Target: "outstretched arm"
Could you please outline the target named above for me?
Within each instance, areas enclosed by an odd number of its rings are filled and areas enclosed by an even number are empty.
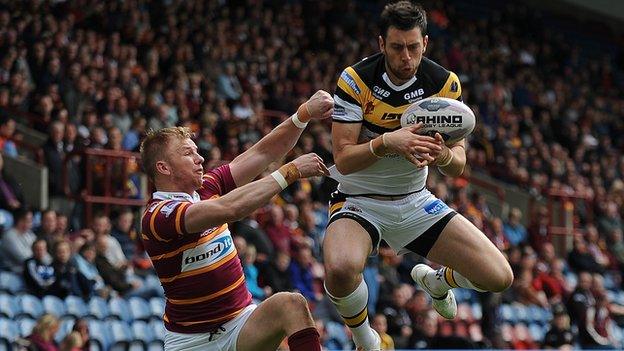
[[[306,102],[300,106],[297,112],[278,126],[248,150],[237,157],[230,164],[230,169],[236,186],[241,186],[247,184],[265,170],[270,164],[283,158],[295,145],[305,128],[305,124],[311,119],[322,119],[331,116],[334,102],[331,96],[326,91],[319,90]]]
[[[206,200],[190,205],[184,215],[186,231],[190,233],[201,232],[210,228],[239,220],[248,215],[266,203],[287,186],[299,178],[324,175],[328,175],[328,171],[320,158],[315,154],[306,154],[283,166],[277,171],[261,179],[237,188],[223,196],[212,200]]]

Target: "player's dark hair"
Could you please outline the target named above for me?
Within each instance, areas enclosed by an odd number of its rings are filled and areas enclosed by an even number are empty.
[[[426,35],[427,25],[426,11],[419,5],[406,0],[391,3],[385,6],[381,14],[379,24],[381,35],[385,40],[388,30],[391,26],[404,31],[410,30],[417,27],[420,28],[422,35]]]

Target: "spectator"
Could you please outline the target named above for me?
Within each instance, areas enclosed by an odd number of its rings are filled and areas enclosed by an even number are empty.
[[[52,265],[52,259],[48,253],[46,241],[43,239],[38,239],[33,243],[32,248],[33,256],[25,261],[24,264],[23,274],[25,283],[31,294],[41,298],[48,293],[50,288],[55,281],[54,267]]]
[[[89,242],[87,242],[81,246],[78,253],[73,256],[74,263],[79,272],[93,284],[93,290],[100,296],[105,298],[109,296],[109,289],[106,285],[104,279],[100,274],[96,265],[96,257],[97,255],[95,245]]]
[[[254,264],[256,257],[256,251],[254,245],[248,245],[244,238],[237,236],[234,239],[234,243],[243,267],[243,270],[247,284],[247,287],[252,295],[253,298],[257,300],[262,300],[271,294],[270,289],[262,289],[258,284],[258,270]]]
[[[34,232],[38,239],[42,239],[46,241],[48,247],[51,248],[54,246],[55,241],[62,238],[57,236],[57,213],[52,209],[48,209],[41,212],[41,225]]]
[[[511,209],[509,216],[508,221],[504,226],[504,233],[510,244],[516,246],[526,243],[528,238],[527,235],[527,231],[520,221],[522,217],[521,210],[515,207]]]
[[[4,167],[4,156],[0,152],[0,225],[6,229],[10,228],[14,223],[13,213],[25,205],[20,186],[12,177],[8,175]]]
[[[84,345],[81,334],[76,331],[72,331],[66,335],[61,344],[60,351],[81,351]]]
[[[55,342],[54,338],[60,327],[59,319],[51,314],[43,314],[37,321],[30,334],[27,339],[30,342],[29,349],[40,351],[58,351],[58,347]]]
[[[5,261],[14,272],[21,274],[24,266],[24,261],[33,256],[32,245],[36,239],[36,235],[32,231],[33,214],[30,210],[24,209],[20,209],[15,214],[15,223],[13,227],[4,233],[4,235],[0,241],[3,253],[3,257]]]
[[[48,141],[44,144],[43,149],[45,161],[49,171],[49,191],[51,196],[62,197],[66,196],[62,177],[63,171],[63,163],[65,155],[64,142],[63,142],[65,126],[59,121],[54,121],[49,128],[49,136]]]
[[[373,318],[371,325],[374,330],[378,333],[381,339],[381,350],[394,350],[394,342],[391,336],[387,334],[387,320],[385,315],[381,314],[376,314]]]
[[[124,256],[130,259],[134,258],[136,254],[137,238],[137,233],[134,227],[134,214],[130,208],[122,208],[117,215],[113,229],[111,231],[111,235],[120,245]]]
[[[16,127],[16,123],[14,119],[9,117],[2,117],[0,120],[0,153],[12,157],[18,157],[18,151],[13,139]]]
[[[269,287],[273,293],[284,291],[292,291],[293,287],[289,272],[289,268],[291,260],[289,253],[282,251],[278,251],[274,259],[268,261],[263,263],[260,276],[264,285]]]
[[[553,317],[549,331],[546,333],[542,347],[548,349],[573,350],[576,343],[576,337],[570,326],[570,319],[563,304],[555,304],[552,308]]]
[[[72,327],[72,332],[77,332],[80,334],[83,345],[81,351],[86,351],[90,350],[90,342],[91,338],[90,337],[89,328],[87,320],[82,318],[79,318],[75,320],[73,328]]]
[[[573,248],[568,255],[568,261],[570,266],[573,270],[577,272],[586,271],[598,273],[604,273],[604,267],[599,264],[589,251],[587,247],[587,244],[584,238],[581,234],[575,234],[573,241]]]
[[[277,251],[291,252],[293,244],[293,239],[291,231],[284,223],[284,212],[281,206],[274,204],[270,206],[270,216],[265,228],[266,233]]]
[[[313,281],[314,280],[313,269],[314,259],[310,248],[306,246],[301,246],[296,252],[294,258],[291,262],[289,268],[290,277],[295,290],[299,292],[310,301],[315,301],[320,298],[314,290]]]
[[[69,241],[58,241],[53,248],[53,260],[52,265],[54,269],[55,277],[54,283],[50,288],[50,294],[54,295],[62,299],[70,295],[82,297],[86,299],[91,296],[93,287],[93,282],[89,281],[83,274],[78,271],[73,261]]]
[[[412,326],[412,322],[406,307],[407,302],[412,293],[413,288],[405,284],[402,284],[394,289],[391,301],[380,309],[387,319],[387,326],[388,332],[394,341],[395,346],[400,349],[409,347],[408,342],[412,335],[413,331]]]
[[[105,214],[97,214],[93,220],[93,230],[96,240],[102,236],[107,242],[107,245],[105,245],[106,251],[102,253],[106,257],[107,261],[117,269],[124,270],[130,267],[129,263],[118,240],[111,235],[111,225],[110,220]]]

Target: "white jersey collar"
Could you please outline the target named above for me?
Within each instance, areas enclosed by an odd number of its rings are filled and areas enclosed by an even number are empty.
[[[191,196],[187,193],[181,192],[172,192],[158,191],[153,193],[152,198],[159,200],[181,200],[188,201],[192,203],[199,202],[201,200],[199,194],[195,191]]]
[[[396,91],[400,91],[405,89],[412,85],[417,79],[416,76],[413,77],[405,83],[399,86],[395,85],[390,79],[387,74],[387,72],[382,73],[382,78],[386,83],[386,84],[394,90]]]

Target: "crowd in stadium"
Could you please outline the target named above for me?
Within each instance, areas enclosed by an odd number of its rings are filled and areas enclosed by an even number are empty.
[[[85,169],[78,151],[88,148],[136,151],[146,130],[172,126],[190,126],[208,169],[231,160],[267,133],[283,115],[289,115],[318,88],[333,92],[338,74],[347,65],[378,51],[375,21],[381,2],[283,1],[107,1],[75,0],[62,2],[0,1],[0,212],[3,271],[19,274],[29,293],[37,297],[78,295],[83,298],[163,298],[141,245],[136,209],[116,207],[109,215],[98,213],[87,226],[80,205],[35,209],[25,202],[18,178],[3,166],[2,158],[31,157],[49,167],[49,198],[53,200],[83,191]],[[513,208],[502,218],[494,215],[482,195],[468,191],[465,178],[451,179],[432,172],[428,184],[437,197],[450,204],[485,232],[510,261],[516,277],[512,288],[501,294],[466,294],[460,301],[460,316],[454,321],[442,320],[431,308],[425,293],[416,290],[408,272],[421,258],[414,255],[397,256],[385,246],[370,260],[365,273],[370,291],[371,320],[376,331],[390,336],[396,349],[480,346],[523,349],[568,345],[590,348],[624,347],[623,237],[624,189],[624,142],[618,139],[624,131],[623,67],[617,67],[616,56],[600,48],[614,45],[608,37],[596,43],[584,26],[570,26],[565,21],[547,26],[543,18],[552,15],[514,5],[462,12],[459,4],[424,1],[429,17],[429,57],[458,74],[463,86],[463,99],[477,114],[478,126],[469,141],[468,172],[481,171],[541,197],[554,190],[583,197],[576,203],[573,248],[568,256],[556,256],[546,207],[527,214]],[[231,226],[250,292],[259,302],[277,291],[299,291],[308,299],[324,344],[329,349],[351,348],[349,332],[324,294],[320,247],[327,219],[327,199],[335,184],[326,178],[296,183],[256,214]],[[90,341],[83,318],[62,341],[53,341],[62,316],[41,315],[27,339],[41,350],[79,350]],[[291,157],[313,151],[332,164],[330,121],[311,123]],[[16,123],[48,135],[40,159],[34,156]],[[137,188],[130,181],[118,187]],[[523,226],[523,216],[531,219]]]

